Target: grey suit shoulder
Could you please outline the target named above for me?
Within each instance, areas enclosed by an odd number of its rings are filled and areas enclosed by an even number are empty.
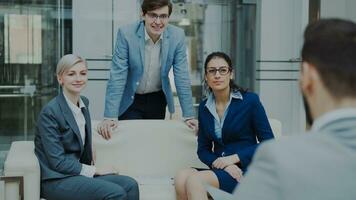
[[[264,199],[324,199],[351,199],[356,197],[356,176],[355,172],[356,166],[356,149],[343,144],[343,140],[337,135],[343,133],[318,132],[320,133],[309,133],[298,136],[289,136],[277,141],[269,141],[261,145],[257,152],[247,175],[246,183],[239,186],[242,187],[237,189],[236,194],[241,200],[248,199],[253,195],[253,191],[260,191],[260,195],[254,195],[254,197],[264,197]],[[259,181],[269,185],[265,187],[256,182]]]

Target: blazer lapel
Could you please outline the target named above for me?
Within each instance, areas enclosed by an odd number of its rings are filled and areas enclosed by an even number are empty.
[[[161,72],[164,72],[165,70],[165,68],[170,67],[166,65],[168,55],[169,47],[169,39],[168,26],[166,30],[163,34],[163,39],[161,45]]]
[[[141,60],[142,65],[140,66],[144,66],[144,59],[145,53],[144,55],[145,45],[145,28],[144,23],[145,22],[141,21],[138,26],[136,33],[138,37],[139,47],[139,52]]]
[[[75,135],[76,135],[78,140],[80,144],[81,152],[83,152],[84,147],[83,143],[78,126],[75,120],[71,110],[70,109],[68,105],[62,92],[61,91],[58,97],[58,102],[63,112],[64,117],[67,122],[73,131]]]
[[[88,107],[88,105],[87,104],[85,108],[82,108],[82,110],[85,120],[86,124],[85,122],[86,139],[85,144],[87,149],[84,149],[85,154],[86,153],[88,164],[90,164],[93,158],[92,157],[92,143],[91,126],[91,121],[89,112]]]
[[[215,133],[215,120],[213,116],[209,111],[208,108],[205,107],[204,110],[205,110],[205,114],[207,122],[207,130],[209,134],[210,134],[214,141],[219,142],[217,143],[221,143],[221,142],[217,137]]]
[[[91,131],[91,121],[89,111],[87,107],[87,104],[86,107],[84,109],[83,114],[86,122],[85,124],[86,134],[87,132],[86,137],[89,139],[87,140],[90,144],[90,146],[92,141],[91,136],[92,138],[91,134],[92,136]]]

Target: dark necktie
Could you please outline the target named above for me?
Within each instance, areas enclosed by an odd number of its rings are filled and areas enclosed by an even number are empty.
[[[80,159],[80,162],[84,164],[91,165],[92,157],[92,150],[90,138],[92,138],[87,134],[89,134],[88,125],[87,126],[88,115],[87,111],[85,107],[82,107],[81,109],[83,114],[86,121],[85,128],[85,143],[83,140],[84,144],[84,149]]]

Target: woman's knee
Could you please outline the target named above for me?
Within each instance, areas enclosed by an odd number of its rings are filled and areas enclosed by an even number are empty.
[[[103,198],[101,199],[108,200],[127,200],[127,196],[128,196],[126,191],[121,187],[113,184],[109,186],[111,187],[107,187],[106,190],[107,190]]]
[[[190,176],[195,173],[193,169],[189,168],[190,169],[184,169],[179,171],[176,175],[174,179],[174,182],[176,189],[184,190],[186,182],[186,181],[188,178]]]
[[[199,175],[197,174],[193,174],[189,176],[186,181],[187,186],[191,186],[201,183],[201,179]]]
[[[133,178],[128,176],[126,176],[126,180],[125,180],[127,183],[127,187],[128,191],[137,191],[138,193],[139,189],[139,185],[137,181]]]

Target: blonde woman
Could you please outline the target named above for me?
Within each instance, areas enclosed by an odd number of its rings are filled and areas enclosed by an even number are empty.
[[[35,140],[35,153],[39,161],[41,170],[41,197],[50,200],[110,200],[122,200],[120,199],[139,200],[138,184],[135,180],[127,176],[117,175],[116,171],[110,168],[100,170],[95,167],[93,158],[92,149],[91,123],[88,107],[89,102],[87,98],[80,96],[81,91],[85,88],[87,81],[87,76],[88,70],[85,60],[75,55],[69,54],[62,57],[58,63],[56,72],[58,81],[61,86],[61,90],[57,97],[53,99],[44,107],[39,115]]]

